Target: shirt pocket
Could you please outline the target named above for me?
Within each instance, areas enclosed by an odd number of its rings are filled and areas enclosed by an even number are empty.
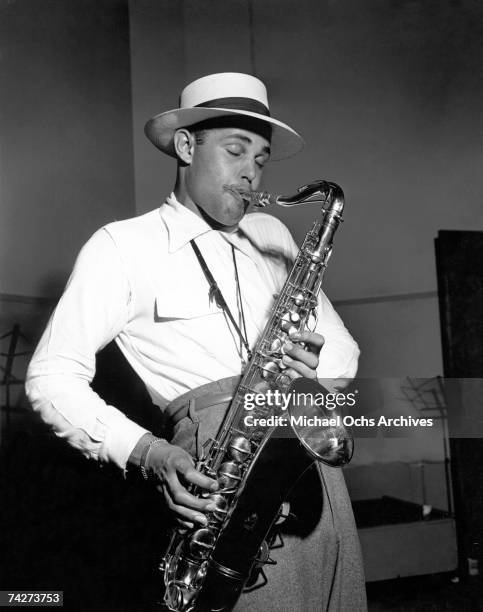
[[[188,319],[198,319],[222,314],[221,309],[216,305],[215,301],[209,299],[209,287],[207,286],[202,288],[194,287],[178,289],[173,293],[169,292],[159,293],[155,295],[154,304],[154,322],[158,324],[165,322]]]

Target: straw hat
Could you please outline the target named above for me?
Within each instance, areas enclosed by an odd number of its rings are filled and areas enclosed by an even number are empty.
[[[235,115],[255,118],[271,125],[271,159],[282,159],[293,155],[303,149],[304,141],[291,127],[270,116],[266,87],[258,78],[242,73],[218,73],[199,78],[185,87],[181,94],[179,108],[167,111],[153,117],[145,124],[145,133],[148,138],[158,149],[171,156],[176,157],[173,145],[174,134],[177,129],[190,126],[211,118]]]

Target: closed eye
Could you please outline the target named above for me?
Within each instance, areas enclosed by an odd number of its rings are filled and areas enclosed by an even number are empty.
[[[265,165],[268,160],[268,157],[264,156],[260,157],[257,157],[255,161],[257,165],[260,169],[263,169]]]
[[[245,152],[244,149],[237,144],[233,145],[229,145],[226,149],[228,153],[234,156],[239,156],[243,154]]]
[[[244,147],[237,143],[235,144],[230,144],[225,148],[226,152],[232,156],[236,157],[240,157],[243,155],[248,154]],[[264,154],[262,155],[258,155],[255,159],[255,164],[259,169],[263,169],[267,160],[268,160],[268,156]]]

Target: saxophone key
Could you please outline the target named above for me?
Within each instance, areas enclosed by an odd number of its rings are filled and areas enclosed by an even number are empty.
[[[290,511],[290,502],[286,501],[284,501],[280,507],[274,525],[280,525],[286,521],[290,516],[294,516]]]
[[[209,498],[216,508],[210,512],[210,516],[217,521],[223,520],[228,512],[228,503],[226,499],[220,494],[213,494],[209,496]]]
[[[270,346],[270,351],[276,353],[280,351],[283,343],[283,341],[281,338],[277,337],[276,337],[272,342]]]
[[[238,463],[234,461],[228,461],[223,463],[222,463],[218,471],[218,482],[221,489],[230,489],[236,486],[241,480],[241,469]]]
[[[279,387],[279,388],[283,390],[287,389],[290,385],[292,381],[291,377],[286,374],[280,374],[276,379],[276,383]]]
[[[267,361],[262,367],[262,376],[266,379],[272,377],[280,372],[280,367],[278,363],[274,361]]]
[[[282,315],[281,320],[281,328],[285,331],[289,329],[292,324],[300,322],[300,316],[295,305],[291,310],[287,311]]]
[[[281,323],[281,329],[286,332],[287,332],[290,327],[292,326],[292,322],[290,317],[290,313],[286,313],[282,316]]]
[[[189,543],[189,551],[196,559],[204,559],[208,557],[216,541],[216,534],[208,527],[199,529],[192,534]]]
[[[232,458],[239,462],[244,462],[251,452],[251,446],[249,440],[245,437],[240,435],[233,437],[228,446],[230,454]]]

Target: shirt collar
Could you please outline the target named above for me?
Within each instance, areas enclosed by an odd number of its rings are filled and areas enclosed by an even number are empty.
[[[193,239],[209,232],[215,232],[203,218],[197,215],[178,201],[173,192],[166,199],[165,203],[160,208],[160,215],[165,223],[168,233],[168,251],[172,253],[180,249]],[[242,231],[242,236],[239,231],[232,234],[223,234],[224,238],[228,240],[236,248],[248,255],[249,251],[242,238],[244,234],[244,224],[245,218],[243,218],[239,226]]]
[[[189,241],[213,230],[203,219],[194,213],[179,202],[173,192],[167,198],[165,203],[160,208],[160,215],[165,223],[168,233],[168,249],[171,253],[176,251],[187,244]]]

